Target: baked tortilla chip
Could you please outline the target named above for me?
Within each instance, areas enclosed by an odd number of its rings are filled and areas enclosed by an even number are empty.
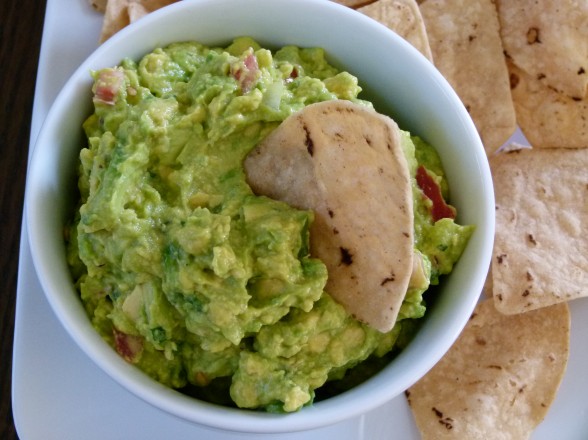
[[[543,420],[556,394],[566,369],[569,353],[570,321],[569,307],[565,303],[514,316],[506,316],[496,311],[491,299],[479,303],[461,335],[441,361],[424,377],[406,392],[407,397],[423,440],[465,439],[470,440],[520,440],[528,438],[537,425]]]
[[[573,99],[546,86],[538,79],[528,74],[509,61],[508,67],[510,72],[512,93],[518,123],[525,136],[534,148],[588,148],[588,96],[583,99]]]
[[[588,2],[575,0],[497,0],[497,6],[501,28],[501,35],[505,51],[517,66],[534,78],[539,79],[543,84],[574,98],[585,98],[588,86]]]
[[[127,26],[130,22],[127,9],[129,0],[108,0],[106,4],[105,13],[99,42],[101,43],[105,41],[117,32]]]
[[[147,15],[150,11],[143,4],[136,2],[131,2],[128,6],[128,14],[130,23],[133,23],[143,17]]]
[[[548,306],[588,295],[588,202],[588,149],[524,149],[495,155],[490,162],[494,181],[496,200],[496,234],[492,260],[493,294],[497,309],[504,314],[513,314]]]
[[[487,153],[493,153],[513,134],[516,128],[515,114],[511,94],[508,73],[504,58],[496,9],[492,0],[427,0],[420,5],[422,15],[424,19],[435,65],[453,87],[469,112],[477,128]]]
[[[379,0],[357,10],[378,21],[394,31],[410,43],[425,56],[432,61],[432,54],[423,20],[416,0]]]
[[[100,39],[100,43],[105,41],[117,32],[147,14],[170,4],[174,3],[179,0],[107,0],[104,19]]]
[[[315,216],[310,232],[311,255],[320,258],[325,264],[329,273],[326,290],[356,318],[383,332],[390,330],[395,322],[413,271],[413,234],[414,224],[411,182],[407,163],[401,145],[399,129],[395,122],[371,109],[346,101],[335,100],[310,105],[288,118],[250,153],[244,163],[248,181],[255,193],[284,201],[294,207],[314,210]]]

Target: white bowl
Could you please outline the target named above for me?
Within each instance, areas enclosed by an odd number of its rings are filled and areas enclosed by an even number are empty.
[[[473,123],[453,90],[433,66],[406,42],[383,26],[355,11],[325,0],[191,0],[177,3],[153,13],[117,34],[96,50],[74,73],[55,100],[39,135],[29,168],[26,197],[26,215],[32,254],[38,276],[53,310],[70,335],[88,356],[117,382],[149,403],[181,418],[219,429],[246,432],[289,432],[320,427],[369,411],[402,393],[428,371],[452,345],[467,321],[478,299],[489,266],[494,230],[494,198],[487,159]],[[91,112],[91,85],[90,70],[115,65],[124,57],[138,58],[156,47],[176,41],[195,40],[208,45],[220,45],[242,35],[252,36],[266,47],[278,47],[289,44],[324,47],[331,62],[357,76],[364,91],[361,96],[372,100],[378,110],[391,116],[404,128],[432,143],[441,155],[452,192],[451,202],[458,208],[460,223],[476,225],[476,229],[463,255],[451,275],[443,280],[438,301],[429,310],[415,339],[379,374],[348,392],[317,403],[296,413],[281,415],[227,408],[200,401],[160,385],[123,360],[96,333],[87,318],[72,281],[66,260],[62,229],[75,201],[78,152],[83,143],[82,122]]]

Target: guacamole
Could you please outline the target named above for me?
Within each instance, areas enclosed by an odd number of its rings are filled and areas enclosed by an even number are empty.
[[[210,48],[194,42],[177,43],[151,52],[137,62],[126,58],[118,66],[93,72],[94,113],[83,123],[88,145],[80,151],[79,174],[80,202],[67,232],[68,260],[88,316],[99,333],[125,359],[162,384],[201,396],[212,388],[216,397],[224,392],[237,407],[292,412],[313,402],[316,389],[333,380],[345,381],[347,370],[400,349],[427,308],[422,294],[452,268],[465,246],[473,228],[456,224],[452,218],[432,220],[431,203],[414,178],[415,249],[422,261],[422,275],[409,289],[394,329],[383,334],[355,320],[324,291],[328,274],[323,263],[309,255],[309,229],[314,213],[292,208],[285,203],[254,195],[246,181],[242,164],[247,154],[289,115],[314,102],[343,99],[371,106],[357,97],[361,90],[355,77],[328,64],[323,49],[288,47],[272,52],[248,38],[238,38],[227,48]],[[421,165],[446,197],[447,189],[438,155],[430,146],[404,132],[403,145],[413,177]]]

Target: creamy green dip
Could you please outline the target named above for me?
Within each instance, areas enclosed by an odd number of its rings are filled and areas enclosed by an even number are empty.
[[[250,150],[286,117],[311,103],[340,98],[371,106],[357,97],[361,90],[355,77],[328,64],[323,49],[286,47],[272,53],[248,38],[239,38],[225,49],[205,47],[195,42],[176,43],[148,54],[138,62],[126,59],[119,66],[94,72],[94,112],[83,125],[89,143],[80,152],[79,179],[80,203],[71,227],[66,231],[69,262],[86,311],[99,334],[124,358],[161,383],[199,396],[227,394],[238,407],[290,412],[312,403],[316,389],[335,379],[345,382],[347,370],[400,349],[414,329],[413,321],[425,313],[424,291],[452,268],[464,249],[472,229],[456,224],[450,217],[433,222],[429,201],[414,183],[416,249],[422,256],[425,277],[408,291],[395,328],[385,335],[355,320],[323,290],[328,274],[322,262],[309,256],[309,227],[314,213],[296,210],[281,202],[254,195],[245,180],[242,162]],[[447,196],[441,163],[433,148],[404,132],[404,147],[413,176],[418,165],[424,165]]]

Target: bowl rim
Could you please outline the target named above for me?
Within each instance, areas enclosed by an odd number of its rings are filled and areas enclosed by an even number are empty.
[[[465,325],[478,300],[489,265],[494,231],[494,198],[486,155],[474,125],[458,97],[438,71],[415,49],[389,29],[354,10],[327,0],[297,0],[295,8],[289,0],[192,0],[170,5],[147,16],[116,34],[98,48],[78,67],[59,92],[42,126],[32,152],[27,179],[25,202],[25,215],[33,262],[43,290],[53,310],[68,333],[82,350],[89,357],[114,380],[148,403],[176,416],[199,424],[230,431],[268,433],[290,432],[317,428],[368,412],[400,394],[428,371],[452,345]],[[39,175],[47,165],[47,138],[51,136],[51,130],[67,111],[68,102],[80,79],[86,77],[96,60],[118,55],[117,45],[145,32],[157,23],[168,22],[171,18],[203,8],[218,8],[234,7],[238,2],[249,7],[265,8],[278,7],[292,10],[306,7],[318,13],[332,14],[344,23],[353,22],[363,30],[390,43],[390,52],[403,53],[415,67],[424,70],[457,114],[463,131],[474,145],[472,149],[481,180],[486,181],[485,190],[483,223],[477,225],[480,245],[478,252],[479,263],[475,268],[468,286],[477,293],[470,293],[459,306],[459,318],[450,322],[442,329],[437,326],[429,330],[431,334],[443,330],[445,337],[437,343],[435,353],[409,371],[403,372],[393,386],[383,386],[380,382],[371,379],[349,391],[307,407],[296,413],[280,415],[218,406],[187,397],[156,382],[143,374],[137,374],[137,369],[123,361],[99,336],[91,327],[80,325],[79,304],[72,304],[65,295],[59,295],[58,290],[64,280],[51,271],[56,267],[46,265],[52,253],[35,244],[43,242],[48,230],[43,224],[43,213],[36,202],[41,198]],[[403,352],[393,362],[402,362]]]

